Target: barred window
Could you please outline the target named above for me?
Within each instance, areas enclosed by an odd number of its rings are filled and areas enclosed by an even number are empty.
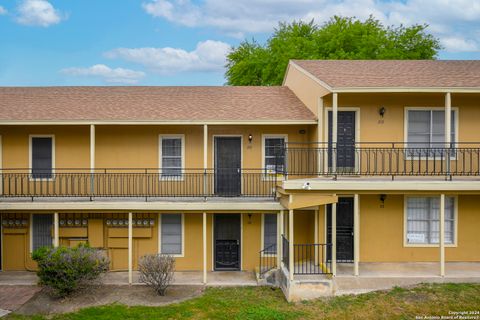
[[[276,254],[277,250],[277,215],[275,214],[264,214],[264,233],[263,231],[264,237],[264,249],[268,248],[268,247],[274,245],[269,250],[264,253]]]
[[[162,214],[161,219],[161,253],[164,254],[183,255],[182,248],[182,214]]]
[[[52,226],[53,222],[51,214],[32,214],[32,251],[45,246],[52,246]]]
[[[439,225],[440,207],[440,197],[407,197],[407,244],[439,244],[440,227]],[[455,224],[454,203],[454,197],[446,197],[445,212],[445,244],[454,244],[454,228]]]

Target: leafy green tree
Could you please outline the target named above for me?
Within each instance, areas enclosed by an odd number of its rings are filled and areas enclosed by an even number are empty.
[[[283,79],[289,59],[435,59],[441,47],[438,39],[426,32],[428,25],[414,25],[407,27],[401,25],[397,27],[391,26],[386,27],[379,21],[371,17],[363,21],[350,17],[341,17],[335,16],[321,26],[316,25],[313,20],[309,22],[303,22],[281,23],[264,45],[259,44],[254,40],[245,40],[228,54],[226,76],[228,85],[280,85]]]

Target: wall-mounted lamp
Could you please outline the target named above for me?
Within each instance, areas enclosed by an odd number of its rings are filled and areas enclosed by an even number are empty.
[[[248,139],[249,143],[251,143],[253,139],[253,137],[251,133],[248,135]]]
[[[252,218],[252,214],[249,213],[248,216],[248,224],[251,224],[252,223],[251,218]]]
[[[303,134],[302,135],[306,133],[306,130],[304,129],[300,129],[299,132],[299,134]]]
[[[379,115],[383,118],[385,114],[386,110],[386,108],[382,106],[379,110]]]
[[[379,198],[382,204],[383,206],[387,197],[387,195],[385,194],[380,194],[380,197]]]

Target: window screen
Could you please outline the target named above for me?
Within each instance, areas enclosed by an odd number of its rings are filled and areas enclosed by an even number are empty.
[[[440,198],[436,197],[409,197],[407,200],[407,243],[412,244],[439,244],[440,227],[439,225],[440,207]],[[454,241],[454,227],[455,223],[454,218],[454,198],[450,197],[446,197],[445,218],[445,244],[452,244]]]
[[[52,221],[52,215],[48,214],[33,214],[32,217],[32,251],[45,246],[52,246],[52,230],[51,230],[53,222]]]
[[[177,137],[175,138],[168,138],[162,137],[162,160],[162,176],[166,177],[171,176],[177,177],[181,176],[182,162],[182,139]]]
[[[32,174],[32,178],[52,178],[52,173],[53,143],[51,137],[32,137],[31,142],[31,154]]]
[[[179,255],[182,254],[182,214],[162,214],[161,219],[161,254],[175,254]]]
[[[269,173],[281,173],[284,171],[285,159],[282,151],[284,146],[285,140],[284,138],[265,138],[265,148],[264,152],[265,156],[265,170]]]
[[[444,111],[438,110],[408,110],[408,148],[443,148],[445,140],[444,123]],[[451,141],[455,143],[455,112],[452,110],[451,121]],[[418,150],[410,150],[410,152],[421,152]],[[430,149],[430,153],[435,152]],[[429,151],[423,150],[424,153]],[[434,154],[430,154],[431,157]]]
[[[266,253],[276,253],[277,251],[277,215],[275,214],[264,214],[264,249],[268,248],[270,246],[275,245],[265,252]]]

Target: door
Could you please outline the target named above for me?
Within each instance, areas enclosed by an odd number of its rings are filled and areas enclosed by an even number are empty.
[[[336,164],[337,168],[355,168],[355,146],[356,118],[355,120],[356,112],[354,111],[339,111],[337,118],[337,135]],[[333,166],[332,165],[332,112],[328,111],[328,123],[329,159],[329,167]]]
[[[241,221],[240,214],[215,214],[214,219],[214,244],[215,270],[240,270],[240,249],[241,229],[240,225]]]
[[[337,262],[353,262],[354,238],[354,227],[353,223],[354,221],[353,217],[354,213],[354,198],[349,197],[339,198],[337,205]],[[327,243],[332,243],[332,221],[331,216],[332,205],[327,205]],[[327,251],[327,256],[328,260],[331,260],[331,247],[329,247]]]
[[[219,196],[239,196],[241,193],[241,137],[215,137],[215,194]]]

